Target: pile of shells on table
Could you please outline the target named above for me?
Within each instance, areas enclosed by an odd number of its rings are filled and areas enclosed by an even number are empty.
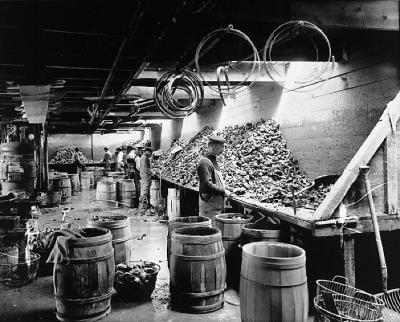
[[[218,132],[207,126],[192,138],[187,145],[183,146],[181,150],[173,155],[165,154],[157,164],[158,169],[162,171],[163,177],[171,179],[179,184],[198,187],[198,180],[196,169],[196,165],[202,154],[207,151],[208,137],[212,134],[223,136],[226,140],[224,153],[217,158],[228,190],[242,197],[259,201],[263,203],[272,203],[285,206],[291,206],[293,201],[292,196],[292,185],[295,193],[307,187],[312,186],[313,181],[300,171],[298,162],[295,158],[292,151],[287,148],[287,142],[283,137],[275,120],[271,119],[243,125],[229,126]],[[329,191],[331,186],[321,184],[296,196],[296,206],[315,210]]]
[[[76,146],[62,146],[57,149],[55,156],[51,159],[49,163],[62,164],[67,164],[72,163],[74,162],[74,158],[73,158],[75,151]],[[89,163],[93,162],[93,161],[86,158],[82,152],[82,148],[78,147],[79,148],[78,155],[80,162],[85,163]]]

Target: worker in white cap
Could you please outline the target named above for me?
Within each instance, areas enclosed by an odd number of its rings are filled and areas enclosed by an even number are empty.
[[[225,141],[224,138],[217,136],[209,136],[208,150],[200,160],[197,165],[197,171],[199,178],[200,185],[199,186],[199,215],[208,217],[214,221],[215,216],[222,213],[224,209],[224,200],[225,196],[229,196],[231,193],[225,189],[225,185],[216,157],[223,153]]]

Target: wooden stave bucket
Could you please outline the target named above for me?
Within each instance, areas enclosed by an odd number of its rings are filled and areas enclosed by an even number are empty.
[[[46,200],[45,204],[48,206],[57,206],[61,204],[61,193],[57,191],[48,191],[46,194]]]
[[[158,180],[151,180],[150,193],[150,204],[155,207],[156,206],[160,203],[162,198],[161,199],[160,185],[160,181]]]
[[[69,177],[61,177],[63,178],[59,178],[59,180],[55,181],[56,186],[53,188],[61,193],[61,204],[66,204],[71,202],[71,197],[72,193],[71,188],[71,181]]]
[[[202,216],[186,216],[188,217],[184,217],[176,218],[172,220],[168,221],[167,247],[167,254],[168,268],[170,264],[171,243],[171,239],[172,233],[175,229],[186,227],[200,226],[207,227],[212,227],[212,222],[210,218]]]
[[[287,321],[300,322],[306,322],[308,318],[309,298],[307,286],[306,265],[305,251],[297,246],[276,242],[270,242],[262,241],[247,244],[243,246],[241,272],[240,279],[240,298],[241,320],[244,322],[253,322],[270,321],[283,322]],[[282,249],[282,252],[291,252],[296,256],[278,256],[275,254],[269,257],[262,256],[254,251],[255,248],[260,249]]]
[[[281,241],[281,235],[280,226],[278,225],[267,224],[263,222],[257,222],[255,223],[249,223],[242,226],[241,245],[244,245],[253,242],[262,241],[266,241],[277,242]]]
[[[178,189],[172,188],[168,188],[167,201],[167,214],[169,219],[174,219],[180,217],[180,194]]]
[[[108,201],[116,201],[116,183],[114,182],[99,182],[96,188],[96,192],[95,197],[96,195],[96,201],[103,201],[107,204],[109,204]]]
[[[221,232],[217,229],[213,227],[203,227],[195,226],[176,229],[172,234],[171,241],[170,285],[171,301],[171,307],[183,312],[196,313],[207,313],[215,311],[223,307],[226,272],[226,267]],[[204,271],[211,272],[207,275],[198,273]],[[193,276],[200,277],[198,281]],[[184,247],[188,245],[192,245],[189,247]],[[206,280],[202,280],[205,276]]]
[[[79,174],[69,174],[69,176],[71,183],[71,194],[73,195],[77,195],[77,192],[79,192],[80,188]]]
[[[131,179],[122,179],[118,180],[116,185],[117,191],[117,200],[122,202],[122,200],[133,199],[137,198],[136,197],[136,196],[135,180]]]
[[[94,181],[94,188],[96,188],[97,184],[97,182],[101,181],[102,178],[104,174],[104,169],[102,168],[97,168],[93,171]]]
[[[81,191],[82,190],[89,190],[91,186],[91,179],[90,172],[86,171],[82,171],[80,174]]]
[[[240,271],[241,263],[241,250],[239,246],[241,241],[242,227],[246,224],[250,223],[254,216],[238,213],[223,213],[215,216],[214,226],[221,230],[223,244],[225,251],[225,256],[227,267],[227,284],[237,290],[239,286]],[[246,217],[243,219],[229,218],[234,216]]]
[[[101,228],[110,230],[112,237],[112,242],[114,249],[114,257],[115,265],[126,262],[131,260],[131,255],[132,249],[131,238],[130,221],[127,216],[119,215],[114,215],[110,216],[93,216],[87,220],[88,227],[93,228]],[[116,220],[112,221],[104,221],[96,220],[95,217],[112,217]]]
[[[93,189],[95,185],[94,176],[94,175],[93,171],[87,171],[89,172],[90,184],[90,189]]]
[[[85,232],[103,234],[89,238],[71,238],[67,243],[69,250],[69,254],[68,263],[64,264],[57,263],[54,267],[53,274],[53,281],[56,304],[56,316],[59,321],[95,321],[104,317],[110,313],[111,309],[111,297],[114,292],[113,286],[115,273],[114,252],[111,241],[112,237],[111,232],[104,229],[94,228],[84,228]],[[108,276],[98,276],[98,271],[103,272],[108,272]],[[96,263],[96,269],[90,270]]]

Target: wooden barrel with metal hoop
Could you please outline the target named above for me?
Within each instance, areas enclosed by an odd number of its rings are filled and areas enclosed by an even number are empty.
[[[226,271],[225,259],[221,233],[218,229],[211,227],[187,227],[177,229],[172,233],[171,244],[170,271],[170,281],[171,303],[172,308],[181,311],[193,313],[202,313],[211,312],[219,309],[223,306]]]
[[[53,272],[53,280],[56,303],[56,315],[59,321],[82,321],[89,322],[97,320],[109,314],[111,310],[111,297],[114,292],[113,287],[115,271],[114,255],[111,232],[105,229],[93,228],[82,229],[86,238],[72,238],[67,240],[64,246],[59,245],[60,238],[57,239],[57,247],[65,248],[69,256],[64,259],[59,256]]]

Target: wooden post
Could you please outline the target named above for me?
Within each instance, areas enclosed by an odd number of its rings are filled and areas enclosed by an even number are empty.
[[[48,174],[49,174],[48,157],[48,137],[46,124],[44,124],[43,129],[44,142],[43,146],[44,162],[44,187],[46,190],[47,192],[49,182],[48,179],[49,179]]]
[[[385,188],[386,210],[389,215],[393,215],[398,213],[398,191],[397,168],[397,160],[396,137],[396,132],[392,132],[388,134],[386,139],[384,158],[384,175],[386,183]]]
[[[36,149],[38,166],[37,177],[37,185],[36,189],[39,190],[42,188],[42,167],[41,148],[41,126],[40,124],[36,124],[38,125],[34,127],[35,131],[36,145],[37,143]]]
[[[349,281],[350,285],[355,286],[356,277],[355,274],[355,255],[354,246],[355,244],[354,235],[344,235],[343,238],[342,252],[343,256],[344,271],[344,275]]]
[[[94,153],[93,138],[93,132],[91,135],[91,158],[94,162]]]

